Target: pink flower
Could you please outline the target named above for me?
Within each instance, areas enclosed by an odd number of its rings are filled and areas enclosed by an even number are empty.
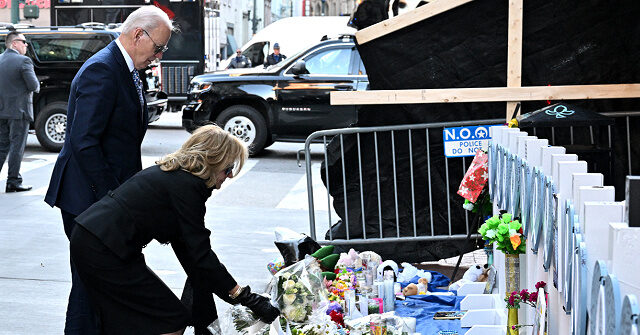
[[[509,297],[508,302],[508,304],[512,306],[515,304],[515,297],[513,294]]]
[[[546,283],[544,281],[540,281],[535,284],[536,291],[537,290],[540,288],[544,288],[546,285]]]
[[[529,296],[529,301],[532,302],[537,302],[538,292],[532,292]]]
[[[517,326],[513,325],[511,326],[512,330],[515,330],[517,328],[515,327]]]
[[[521,298],[521,299],[526,300],[529,295],[529,292],[525,289],[524,289],[519,293]]]

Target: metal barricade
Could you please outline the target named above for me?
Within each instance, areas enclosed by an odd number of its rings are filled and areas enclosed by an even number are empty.
[[[469,214],[465,211],[466,234],[452,234],[452,226],[451,207],[462,205],[462,197],[460,203],[451,204],[451,192],[456,192],[458,185],[449,185],[449,175],[451,171],[463,175],[471,158],[444,158],[447,202],[446,209],[448,231],[434,233],[434,221],[433,212],[429,209],[429,222],[430,234],[419,234],[417,228],[420,223],[416,221],[416,208],[412,208],[412,234],[400,234],[400,223],[398,215],[398,193],[394,194],[396,229],[396,236],[383,236],[380,191],[380,181],[383,176],[380,172],[378,157],[379,150],[390,150],[394,157],[392,170],[394,187],[397,193],[396,177],[395,142],[406,131],[409,145],[409,160],[413,159],[413,149],[411,145],[412,134],[423,132],[428,149],[434,144],[429,142],[429,133],[451,127],[503,124],[505,119],[488,119],[481,120],[373,127],[348,128],[336,129],[315,132],[307,138],[304,148],[306,167],[310,232],[311,236],[322,244],[346,245],[355,244],[391,243],[407,241],[460,240],[479,237],[469,232]],[[345,239],[335,239],[331,233],[332,219],[338,214],[332,214],[330,188],[326,187],[326,207],[322,210],[315,207],[314,192],[314,184],[310,146],[313,143],[323,143],[323,160],[326,167],[328,161],[327,146],[332,137],[337,137],[340,142],[340,150],[342,165],[342,180],[345,181],[344,137],[356,135],[358,156],[358,170],[360,190],[359,204],[350,207],[347,198],[346,183],[343,182],[344,210],[344,218],[347,230]],[[377,234],[367,236],[364,219],[365,206],[362,185],[362,165],[360,136],[364,134],[373,134],[376,165],[376,180],[378,195],[377,204],[379,227]],[[601,113],[615,118],[618,135],[615,141],[624,141],[618,148],[622,147],[626,150],[619,150],[616,159],[625,171],[616,175],[616,179],[638,171],[632,170],[632,138],[631,134],[635,127],[633,126],[640,116],[640,112],[629,111],[627,112],[607,112]],[[354,207],[360,207],[362,219],[363,233],[362,238],[352,238],[349,234],[350,223],[348,213]],[[327,238],[317,239],[316,226],[316,211],[324,212],[326,210],[328,234]],[[432,171],[430,150],[426,150],[428,182],[425,188],[428,194],[428,204],[431,209],[434,197],[432,190],[431,175]],[[391,143],[390,148],[379,148],[378,138],[384,133],[390,133]],[[410,161],[411,185],[411,201],[415,205],[414,169],[413,162]],[[549,145],[559,145],[552,133]],[[324,176],[327,181],[329,177],[328,169],[325,170]],[[611,126],[609,130],[609,144],[611,147]],[[573,143],[573,129],[570,129],[571,143]],[[534,128],[533,135],[537,134]],[[619,133],[624,129],[624,133]]]
[[[449,173],[456,168],[456,175],[463,176],[472,157],[444,158],[446,187],[446,207],[448,231],[434,232],[433,197],[442,197],[432,193],[432,156],[430,138],[430,133],[442,132],[444,128],[466,126],[504,124],[504,119],[489,119],[458,122],[447,122],[376,127],[347,128],[319,131],[310,135],[305,142],[305,153],[310,229],[311,236],[321,244],[345,245],[356,244],[391,243],[407,241],[463,240],[480,236],[470,232],[468,211],[464,213],[465,233],[452,234],[452,206],[462,206],[463,200],[456,204],[451,204],[451,195],[457,191],[458,185],[449,185]],[[314,196],[314,174],[312,170],[313,163],[311,159],[311,143],[323,143],[323,160],[326,167],[329,161],[327,151],[328,142],[335,137],[340,142],[340,149],[344,203],[344,218],[346,226],[346,239],[335,239],[331,232],[332,216],[331,191],[329,181],[329,169],[325,169],[324,176],[326,183],[326,208],[329,232],[328,239],[316,239],[316,212]],[[363,188],[363,170],[361,138],[365,133],[373,137],[375,159],[377,198],[377,206],[379,225],[378,232],[373,236],[367,233],[365,225],[365,206]],[[396,154],[397,147],[396,142],[403,136],[407,137],[411,195],[411,218],[409,234],[401,234],[400,229],[401,224],[398,211],[397,159]],[[423,185],[428,197],[429,215],[428,222],[416,222],[416,196],[426,196],[414,193],[417,188],[414,182],[414,156],[421,153],[415,152],[411,139],[416,136],[424,136],[426,146],[423,154],[426,155],[426,166],[427,178],[427,185]],[[357,151],[357,172],[360,191],[359,203],[351,206],[347,198],[347,191],[344,140],[346,136],[355,136]],[[383,236],[382,209],[383,205],[380,192],[381,178],[393,179],[393,199],[395,210],[395,236]],[[353,238],[349,233],[350,222],[348,212],[354,208],[360,207],[362,222],[362,237]],[[379,156],[380,150],[390,150],[392,157],[391,168],[392,176],[381,175]],[[383,136],[388,136],[391,141],[390,147],[379,148],[379,138]],[[420,224],[426,224],[426,234],[419,233]],[[444,152],[439,153],[444,156]]]

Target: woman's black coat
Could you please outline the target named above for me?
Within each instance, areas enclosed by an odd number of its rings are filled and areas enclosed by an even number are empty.
[[[112,251],[124,261],[140,254],[141,250],[153,239],[163,243],[170,243],[177,257],[188,276],[193,288],[192,297],[194,322],[206,326],[216,318],[215,308],[211,292],[229,302],[228,293],[237,283],[211,249],[209,237],[211,232],[205,226],[204,219],[206,210],[205,203],[212,193],[212,188],[207,188],[204,180],[188,172],[180,170],[165,172],[156,165],[141,171],[115,190],[104,197],[76,218],[77,222],[97,237]]]

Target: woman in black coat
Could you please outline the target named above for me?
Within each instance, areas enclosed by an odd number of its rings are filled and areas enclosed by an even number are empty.
[[[215,125],[200,127],[176,152],[163,158],[155,165],[140,172],[75,218],[78,224],[72,233],[70,246],[72,259],[97,311],[102,332],[108,334],[182,334],[186,325],[193,321],[191,313],[162,281],[146,266],[142,249],[152,240],[170,244],[193,285],[193,302],[212,300],[211,292],[231,303],[239,303],[248,307],[266,322],[272,322],[279,314],[278,309],[272,306],[267,298],[250,292],[250,287],[240,287],[211,249],[209,237],[210,232],[205,226],[205,203],[214,188],[219,189],[223,182],[241,169],[247,157],[247,149],[238,139]],[[215,315],[215,306],[207,311]]]

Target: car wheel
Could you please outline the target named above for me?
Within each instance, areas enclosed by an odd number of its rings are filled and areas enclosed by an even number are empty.
[[[48,104],[39,112],[34,125],[37,138],[40,144],[47,150],[57,152],[61,150],[65,140],[67,120],[67,102],[56,101]]]
[[[255,109],[249,106],[242,105],[232,106],[224,110],[215,121],[220,127],[237,137],[248,146],[250,155],[255,155],[264,149],[266,142],[268,132],[266,122],[263,116]]]

